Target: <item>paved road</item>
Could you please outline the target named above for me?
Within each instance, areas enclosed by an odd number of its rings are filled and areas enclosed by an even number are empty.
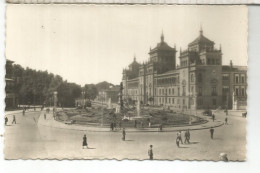
[[[115,132],[86,132],[90,149],[82,149],[82,138],[85,132],[81,131],[60,129],[37,125],[33,119],[38,119],[40,112],[29,112],[24,116],[20,113],[16,114],[18,124],[6,126],[5,141],[5,159],[31,158],[35,159],[39,158],[44,159],[44,158],[61,159],[65,158],[74,159],[113,159],[115,158],[120,160],[125,158],[132,159],[148,159],[147,151],[150,144],[154,145],[154,159],[167,159],[172,160],[177,159],[184,160],[188,159],[193,160],[218,160],[219,153],[223,152],[227,153],[230,160],[245,160],[246,156],[246,119],[239,116],[228,116],[229,120],[229,124],[216,128],[213,141],[210,137],[209,129],[201,130],[191,131],[191,144],[181,145],[180,149],[175,144],[176,132],[157,132],[149,133],[145,132],[131,133],[127,133],[126,137],[127,141],[121,141],[121,133]],[[218,113],[215,118],[224,122],[225,115],[222,113]],[[9,124],[11,123],[12,115],[8,115],[9,119]]]

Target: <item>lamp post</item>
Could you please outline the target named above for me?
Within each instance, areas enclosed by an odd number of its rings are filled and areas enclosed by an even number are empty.
[[[188,105],[189,103],[190,115],[192,114],[191,111],[191,106],[192,104],[191,103],[193,94],[190,92],[189,92],[188,96],[189,100]]]
[[[82,104],[84,108],[85,105],[85,91],[83,91],[81,92],[82,96]]]
[[[57,103],[57,96],[58,92],[56,91],[54,91],[54,100],[53,98],[54,102],[54,110],[53,108],[54,119],[56,119],[56,115]]]
[[[195,112],[195,116],[197,116],[197,93],[195,93],[194,96],[195,96],[194,103]]]

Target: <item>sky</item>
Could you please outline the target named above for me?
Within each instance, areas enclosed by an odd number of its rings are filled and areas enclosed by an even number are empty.
[[[189,43],[199,36],[200,26],[203,30],[204,36],[215,42],[215,47],[218,49],[221,43],[223,55],[223,64],[229,64],[231,59],[234,65],[247,65],[247,15],[248,11],[246,6],[200,6],[132,5],[110,5],[14,5],[8,4],[6,12],[6,58],[12,60],[17,64],[39,70],[47,71],[61,76],[69,82],[74,82],[81,85],[106,81],[110,82],[114,84],[119,84],[122,79],[122,70],[128,66],[133,60],[135,55],[138,62],[142,62],[148,60],[150,47],[153,49],[160,40],[161,33],[164,32],[164,40],[172,47],[177,46],[177,52],[176,60],[178,65],[179,48],[186,49]]]

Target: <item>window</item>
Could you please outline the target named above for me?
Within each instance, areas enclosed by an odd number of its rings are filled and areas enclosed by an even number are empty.
[[[227,95],[229,92],[229,86],[224,86],[223,85],[222,90],[223,95]]]
[[[154,91],[154,95],[156,95],[156,88]]]
[[[169,98],[168,97],[168,102],[171,103],[171,99]]]
[[[223,74],[222,76],[222,80],[229,80],[229,74]]]
[[[215,59],[212,59],[212,64],[215,65]]]
[[[180,96],[180,88],[178,86],[178,96]]]
[[[198,95],[201,96],[202,94],[202,87],[199,87],[198,90]]]
[[[239,88],[237,88],[235,89],[236,95],[237,97],[239,94]]]
[[[243,75],[241,78],[241,83],[244,83],[245,81],[245,77]]]
[[[172,98],[172,104],[174,104],[174,98]]]
[[[191,95],[193,95],[194,91],[194,86],[191,86]]]
[[[183,86],[183,90],[182,95],[185,96],[186,96],[186,86]]]
[[[159,89],[159,95],[161,95],[161,89]]]
[[[162,95],[166,94],[164,93],[164,89],[162,89]]]
[[[194,82],[194,76],[195,75],[191,74],[191,78],[190,81],[193,82]]]
[[[171,95],[171,91],[170,88],[168,89],[169,95]]]
[[[203,105],[203,99],[198,99],[198,105]]]
[[[245,89],[243,87],[241,90],[241,95],[244,96],[245,94]]]
[[[202,82],[202,75],[201,72],[198,76],[198,82]]]
[[[238,83],[239,83],[239,76],[236,76],[235,78],[235,82]]]
[[[174,95],[174,89],[172,87],[172,95]]]
[[[217,94],[215,85],[213,88],[212,86],[212,96],[216,96]]]
[[[185,105],[185,99],[183,99],[183,105]]]
[[[208,65],[212,64],[211,63],[211,59],[208,59]]]

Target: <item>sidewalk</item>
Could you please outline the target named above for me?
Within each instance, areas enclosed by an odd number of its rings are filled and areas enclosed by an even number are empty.
[[[54,120],[52,112],[51,112],[48,114],[46,114],[46,121],[44,118],[44,112],[46,111],[42,111],[40,116],[38,122],[39,125],[51,127],[56,128],[74,130],[84,131],[95,132],[111,132],[110,129],[111,128],[103,127],[85,126],[73,124],[70,125]],[[176,127],[170,127],[164,128],[162,132],[170,132],[188,130],[186,129],[195,130],[208,129],[212,127],[218,127],[224,124],[223,123],[223,122],[219,120],[217,120],[214,122],[210,119],[209,118],[204,116],[203,118],[207,119],[209,121],[208,122],[203,124],[197,125],[180,126]],[[126,128],[126,131],[129,132],[158,132],[158,129],[156,128]],[[118,131],[113,131],[116,132],[121,132],[121,130],[116,130]]]
[[[22,113],[23,110],[21,108],[21,110],[7,111],[5,111],[5,115],[15,114]],[[38,107],[35,111],[34,108],[29,108],[31,109],[27,109],[26,112],[35,112],[40,111],[40,110]]]

